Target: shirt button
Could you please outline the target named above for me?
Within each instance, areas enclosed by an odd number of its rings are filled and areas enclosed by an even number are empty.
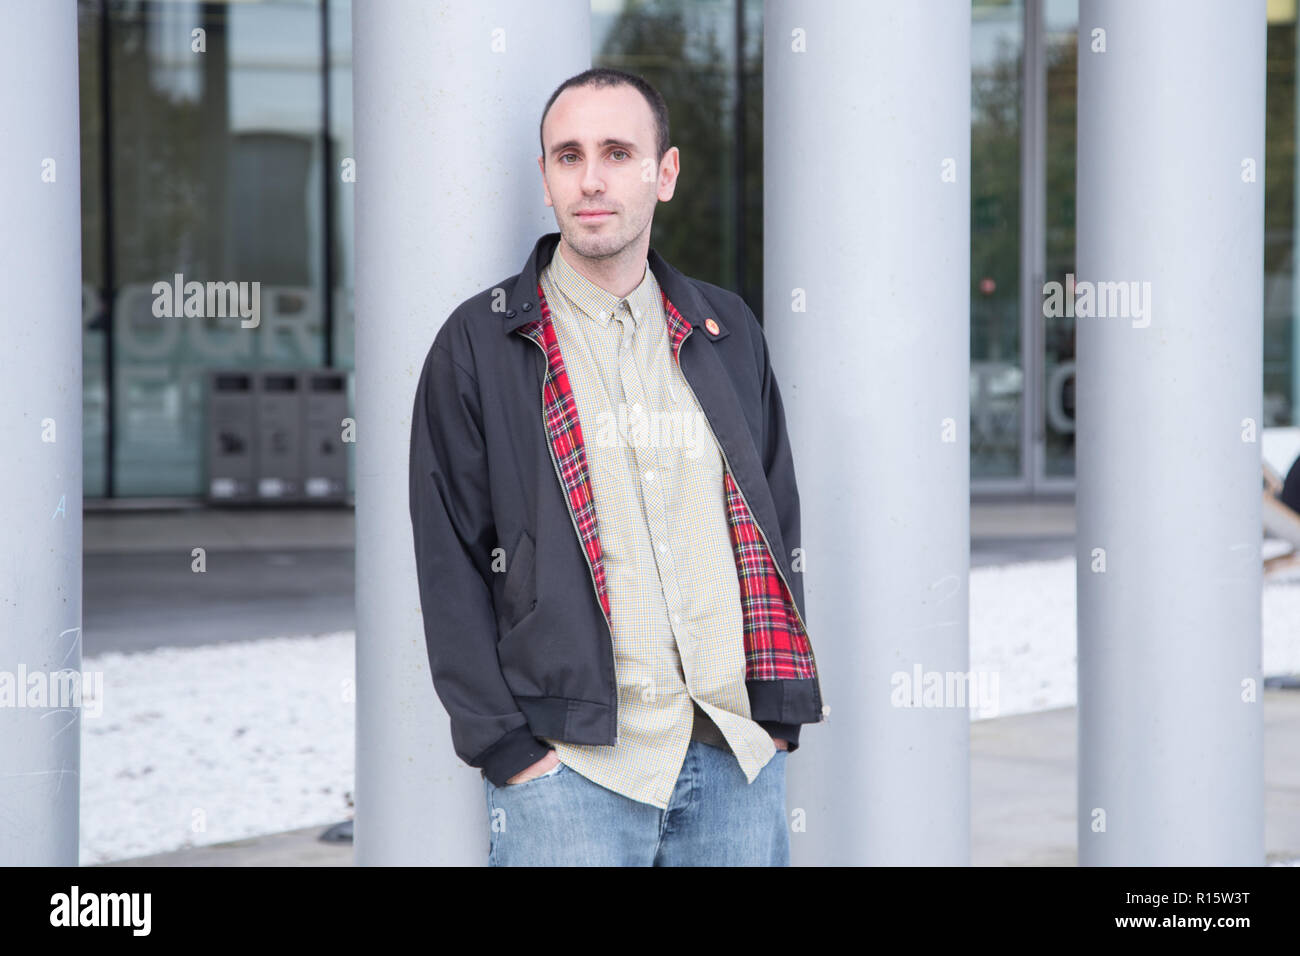
[[[658,547],[661,553],[666,553],[668,549],[666,543],[660,542]]]
[[[644,476],[646,481],[654,481],[654,471],[652,470],[645,472]]]
[[[639,319],[641,316],[641,312],[638,310],[634,312],[634,314],[635,318]]]
[[[822,713],[823,719],[828,718],[831,711],[830,705],[824,705],[822,709]]]
[[[681,617],[677,614],[673,614],[672,617],[673,622],[679,624],[681,623]]]

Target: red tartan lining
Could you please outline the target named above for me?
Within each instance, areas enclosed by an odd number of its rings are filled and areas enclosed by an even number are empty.
[[[799,621],[791,593],[780,578],[772,558],[729,470],[724,473],[728,520],[740,587],[747,680],[810,679],[815,674],[807,635]],[[600,602],[607,619],[612,621],[596,518],[579,419],[543,289],[538,283],[541,318],[520,326],[519,331],[544,347],[548,364],[543,388],[547,434],[561,471],[563,485],[578,526],[580,540],[591,565]],[[675,361],[679,361],[679,348],[690,327],[664,294],[663,299]]]

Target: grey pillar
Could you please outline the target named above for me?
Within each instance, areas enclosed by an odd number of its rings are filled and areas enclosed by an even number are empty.
[[[1264,861],[1261,642],[1261,545],[1262,276],[1266,4],[1261,0],[1082,0],[1078,33],[1077,344],[1078,348],[1077,549],[1079,751],[1078,834],[1080,865],[1259,865]],[[1085,282],[1118,284],[1098,288],[1092,315],[1084,315]]]
[[[76,0],[14,0],[0,11],[0,292],[0,396],[1,502],[5,510],[0,549],[0,738],[0,865],[78,865],[80,741],[79,681],[81,667],[82,417],[80,149]]]
[[[968,701],[957,699],[968,678],[969,402],[970,9],[965,0],[903,4],[891,0],[799,5],[769,2],[765,8],[764,224],[765,326],[788,418],[801,496],[808,625],[830,711],[827,722],[806,727],[788,773],[793,863],[966,865],[970,858]],[[924,695],[937,680],[945,693]]]
[[[438,327],[461,301],[518,268],[540,233],[556,229],[536,164],[540,113],[554,86],[590,65],[589,3],[582,0],[538,4],[355,0],[353,10],[356,165],[356,506],[357,716],[355,858],[359,865],[486,863],[488,834],[482,778],[454,755],[446,713],[435,695],[426,654],[408,508],[410,415],[419,371]]]

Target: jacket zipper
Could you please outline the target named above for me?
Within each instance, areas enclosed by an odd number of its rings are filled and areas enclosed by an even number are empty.
[[[791,597],[790,603],[803,630],[814,668],[814,680],[817,690],[818,700],[824,705],[819,721],[826,721],[827,713],[820,683],[820,671],[817,665],[812,641],[790,587],[781,569],[780,563],[775,560],[773,551],[765,533],[750,507],[739,482],[734,480],[734,475],[722,444],[717,439],[707,415],[703,415],[715,444],[722,456],[728,472],[733,475],[733,480],[750,516],[762,539],[778,575]],[[695,398],[696,405],[703,410],[685,373],[680,364],[680,350],[684,342],[695,329],[689,325],[687,331],[678,344],[676,358],[684,380]]]
[[[602,619],[606,620],[607,630],[610,636],[609,650],[610,660],[615,677],[614,696],[614,708],[616,712],[619,694],[618,670],[614,652],[612,625],[604,610],[594,575],[594,569],[583,541],[553,449],[546,414],[545,385],[546,374],[549,370],[549,358],[545,346],[530,336],[526,337],[542,350],[545,370],[542,377],[541,403],[543,432],[546,446],[565,501],[566,511],[570,516],[572,525],[589,570],[589,574],[597,602],[597,606],[601,609]],[[617,742],[617,729],[614,736]]]

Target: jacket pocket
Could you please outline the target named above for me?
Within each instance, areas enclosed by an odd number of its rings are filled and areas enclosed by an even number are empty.
[[[504,583],[502,617],[503,629],[509,630],[536,605],[535,570],[535,549],[533,540],[527,531],[523,530],[510,558]]]

